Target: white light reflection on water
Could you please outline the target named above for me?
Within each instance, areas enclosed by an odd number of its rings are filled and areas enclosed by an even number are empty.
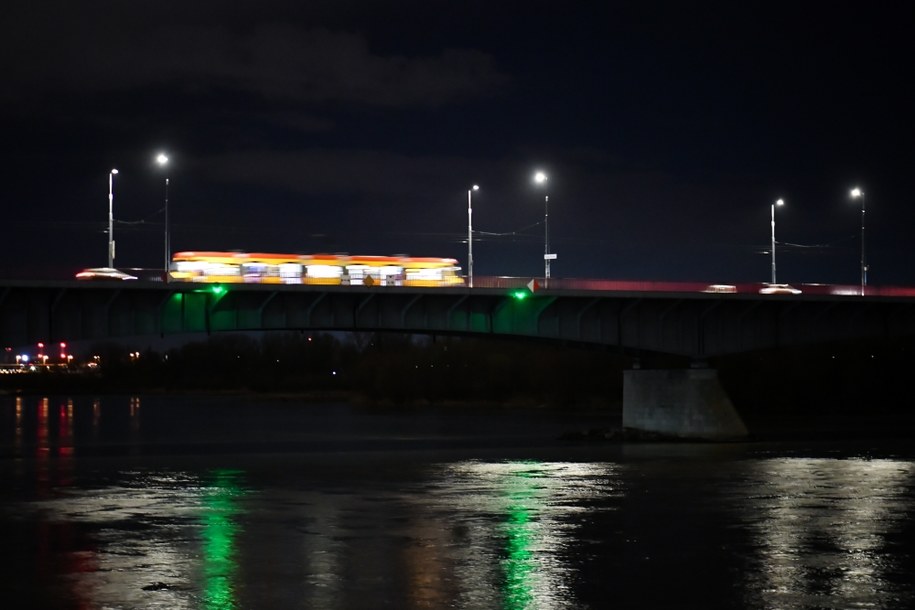
[[[39,554],[38,560],[50,566],[61,562],[50,554],[65,553],[63,576],[72,599],[84,600],[86,607],[234,610],[239,607],[234,583],[237,576],[238,498],[245,494],[239,482],[241,472],[216,469],[208,480],[181,473],[120,472],[120,484],[99,489],[61,488],[55,499],[45,499],[31,505],[31,509],[42,515],[42,522],[59,526],[47,528],[53,538],[46,541],[47,552]],[[83,544],[75,544],[71,534],[77,527],[92,534]],[[27,516],[30,506],[25,504],[21,516]]]
[[[468,461],[444,466],[428,508],[448,514],[440,516],[450,527],[455,537],[466,541],[462,549],[455,552],[454,576],[458,581],[458,607],[493,607],[493,597],[501,597],[500,607],[507,610],[578,608],[570,582],[566,557],[578,551],[572,547],[579,518],[586,518],[590,500],[598,500],[605,510],[608,498],[622,495],[613,465],[592,463],[560,463],[529,461],[492,463]]]
[[[750,480],[750,489],[765,489],[768,493],[750,499],[749,512],[758,516],[748,527],[758,549],[757,569],[748,575],[747,592],[754,597],[747,607],[781,609],[786,608],[841,607],[848,608],[897,607],[900,583],[892,581],[888,572],[899,572],[899,557],[906,554],[904,549],[891,549],[893,536],[909,517],[915,468],[911,462],[877,459],[844,459],[780,458],[757,462],[753,474],[761,480]],[[894,563],[885,561],[892,556]]]

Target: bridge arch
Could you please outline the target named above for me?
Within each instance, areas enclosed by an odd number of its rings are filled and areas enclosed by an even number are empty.
[[[613,346],[632,352],[648,352],[702,359],[773,348],[853,340],[915,336],[915,298],[784,295],[744,295],[660,292],[541,291],[518,298],[505,289],[423,288],[346,286],[286,286],[243,284],[220,287],[183,284],[141,283],[19,283],[0,284],[0,344],[7,346],[28,345],[37,341],[109,339],[131,336],[271,330],[385,331],[442,334],[498,335]]]

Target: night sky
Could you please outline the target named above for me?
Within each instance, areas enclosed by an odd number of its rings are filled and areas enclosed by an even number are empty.
[[[848,195],[854,185],[864,189],[870,285],[915,285],[915,257],[912,171],[915,166],[915,4],[908,2],[552,2],[503,0],[447,2],[131,0],[31,1],[5,5],[0,50],[0,120],[4,136],[1,277],[69,278],[80,268],[106,265],[109,169],[120,170],[114,181],[116,267],[162,267],[166,176],[173,250],[238,250],[313,253],[396,254],[455,257],[467,268],[467,189],[481,185],[473,199],[474,275],[542,276],[544,248],[544,197],[548,194],[552,277],[702,281],[728,283],[769,281],[770,204],[786,199],[776,213],[778,281],[856,284],[859,280],[861,204]],[[536,169],[549,174],[545,189],[531,182]],[[160,150],[171,157],[166,171],[153,161]]]

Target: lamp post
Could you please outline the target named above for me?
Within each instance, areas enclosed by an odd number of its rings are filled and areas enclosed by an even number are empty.
[[[480,187],[478,185],[474,185],[467,191],[468,201],[468,273],[469,287],[473,287],[473,265],[472,242],[472,191],[478,191]]]
[[[555,259],[556,255],[549,253],[549,246],[548,213],[548,205],[549,197],[547,193],[545,196],[545,205],[544,224],[545,230],[544,261],[544,279],[550,279],[550,260]],[[534,176],[534,182],[538,184],[545,184],[548,179],[547,175],[541,171],[537,171]]]
[[[166,174],[165,183],[164,216],[164,279],[167,284],[169,280],[170,245],[169,240],[169,225],[168,202],[168,191],[169,179]],[[168,156],[163,153],[159,153],[156,158],[156,162],[162,167],[166,166],[169,160]]]
[[[776,251],[775,228],[775,207],[784,205],[783,199],[779,199],[771,205],[771,281],[772,285],[776,283]]]
[[[866,211],[865,198],[865,193],[857,187],[851,190],[850,194],[853,199],[861,198],[861,241],[860,268],[860,293],[863,297],[867,281],[867,268],[865,242],[865,215]]]
[[[108,230],[108,268],[114,268],[115,248],[115,244],[113,236],[113,176],[119,173],[117,169],[111,169],[109,173],[109,191]]]

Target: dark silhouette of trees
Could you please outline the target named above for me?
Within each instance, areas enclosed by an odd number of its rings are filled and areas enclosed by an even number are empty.
[[[97,367],[77,366],[78,373],[34,375],[3,375],[3,388],[47,390],[60,387],[69,391],[206,391],[288,393],[388,404],[485,403],[557,406],[567,408],[594,406],[618,408],[622,400],[623,372],[637,361],[615,349],[495,337],[409,335],[392,333],[318,333],[281,331],[256,334],[218,334],[160,353],[109,342],[93,345],[87,359]],[[873,411],[908,408],[909,380],[915,359],[915,339],[889,338],[879,341],[762,351],[710,361],[736,406],[747,419],[787,416],[800,412],[813,413],[818,408],[831,415],[860,414],[861,408]],[[639,362],[643,368],[676,368],[690,365],[681,358],[642,355]]]
[[[241,391],[271,393],[333,394],[371,403],[412,404],[459,402],[482,402],[572,406],[591,403],[618,403],[621,397],[621,369],[630,362],[611,350],[559,345],[535,341],[449,336],[428,336],[387,333],[315,333],[283,332],[258,334],[218,334],[159,353],[148,349],[143,351],[110,341],[92,345],[88,359],[98,366],[92,369],[82,367],[81,386],[94,391]]]

